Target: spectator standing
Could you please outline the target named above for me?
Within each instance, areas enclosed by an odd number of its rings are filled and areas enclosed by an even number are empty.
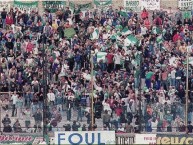
[[[18,110],[16,110],[18,118],[23,119],[23,111],[22,111],[24,103],[23,102],[23,98],[20,96],[18,96],[18,98],[16,102],[16,109]]]
[[[1,16],[3,27],[4,30],[6,27],[6,18],[7,12],[6,12],[4,7],[2,13],[1,11]]]
[[[16,105],[18,98],[18,96],[15,90],[13,95],[12,93],[11,99],[12,101],[12,116],[13,118],[16,114]]]
[[[105,112],[102,118],[103,120],[103,124],[106,125],[107,128],[110,129],[110,120],[111,116],[109,115],[107,110],[105,110]]]
[[[40,110],[41,109],[37,109],[37,110],[33,116],[35,121],[35,127],[38,128],[36,129],[40,131],[41,130],[42,122],[43,119],[42,114]]]

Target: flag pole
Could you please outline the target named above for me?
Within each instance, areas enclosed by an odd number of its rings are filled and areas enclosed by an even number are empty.
[[[93,55],[91,51],[91,129],[93,132],[94,120],[94,97],[93,93],[94,89],[93,87],[94,83],[93,74]]]
[[[186,57],[187,61],[186,66],[186,95],[185,99],[186,97],[185,111],[185,119],[186,133],[188,133],[188,127],[187,129],[188,123],[188,89],[189,85],[188,84],[189,80],[188,75],[189,77],[189,51],[187,48],[187,53]]]

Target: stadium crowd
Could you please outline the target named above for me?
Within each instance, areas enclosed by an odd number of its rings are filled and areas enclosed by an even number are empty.
[[[90,130],[91,114],[90,108],[91,104],[91,93],[94,94],[94,114],[96,120],[101,119],[102,128],[96,123],[96,130],[114,130],[122,132],[139,132],[139,126],[142,126],[142,131],[149,132],[155,131],[160,132],[185,131],[185,89],[186,77],[189,77],[188,119],[190,131],[192,131],[193,113],[193,105],[192,82],[193,78],[192,69],[192,60],[190,60],[189,71],[189,76],[186,75],[186,56],[188,51],[190,59],[193,52],[192,41],[193,19],[184,19],[182,12],[178,10],[175,14],[170,14],[162,10],[158,11],[150,12],[144,9],[141,13],[136,13],[131,11],[125,12],[123,8],[113,10],[111,6],[104,10],[96,9],[87,11],[82,15],[80,15],[81,11],[77,8],[72,12],[68,7],[55,16],[47,10],[41,15],[34,11],[28,12],[13,8],[9,11],[5,11],[5,9],[1,12],[0,31],[0,93],[9,92],[8,95],[1,95],[0,102],[2,108],[6,115],[2,120],[3,128],[3,132],[41,132],[43,127],[42,121],[46,125],[47,131],[52,131],[61,130],[61,126],[66,130]],[[94,91],[92,93],[91,79],[91,55],[93,55],[94,73],[93,71],[94,83]],[[65,30],[74,30],[74,34],[71,36],[70,32]],[[21,120],[26,123],[22,127]],[[86,123],[81,123],[86,119]]]

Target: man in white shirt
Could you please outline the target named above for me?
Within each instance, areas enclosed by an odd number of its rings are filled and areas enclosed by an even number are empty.
[[[141,36],[143,36],[147,34],[147,30],[148,30],[143,24],[141,27]]]
[[[48,101],[49,104],[50,102],[50,105],[54,105],[55,99],[55,95],[50,88],[48,95],[47,93],[47,95],[48,99],[47,97]]]
[[[115,70],[119,70],[121,67],[121,57],[122,57],[120,53],[121,52],[117,52],[114,56]]]
[[[18,93],[17,95],[15,90],[13,95],[12,93],[11,100],[13,101],[12,104],[12,116],[13,118],[16,114],[15,110],[16,112],[16,103],[18,99]]]
[[[175,81],[176,83],[176,72],[175,68],[172,68],[170,75],[171,75],[171,86],[176,86]]]

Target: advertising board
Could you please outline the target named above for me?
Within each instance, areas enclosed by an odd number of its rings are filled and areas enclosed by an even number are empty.
[[[80,132],[55,132],[55,144],[59,145],[64,144],[73,145],[75,144],[82,145],[99,144],[97,145],[104,144],[102,145],[109,144],[116,144],[115,139],[115,132],[113,131],[82,131]]]

